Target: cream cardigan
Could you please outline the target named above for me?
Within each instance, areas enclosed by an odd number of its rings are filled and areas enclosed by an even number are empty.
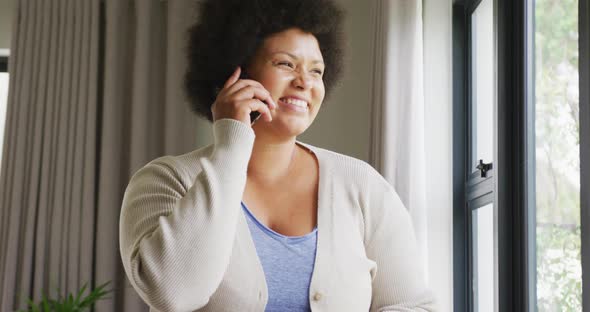
[[[166,156],[153,160],[134,174],[125,192],[120,218],[120,251],[127,277],[138,294],[155,311],[264,311],[268,297],[265,276],[240,205],[247,178],[247,168],[255,138],[254,130],[234,119],[220,119],[213,124],[214,143],[181,156]],[[319,160],[318,231],[316,259],[310,287],[310,304],[312,311],[435,311],[433,295],[425,283],[410,217],[391,185],[368,164],[360,160],[303,143],[296,143],[312,151]]]

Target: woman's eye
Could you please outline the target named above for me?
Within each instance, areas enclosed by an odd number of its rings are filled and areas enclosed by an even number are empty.
[[[285,65],[289,67],[293,68],[293,67],[292,63],[288,62],[279,62],[278,65]]]
[[[319,74],[320,75],[322,75],[322,71],[320,70],[315,70],[312,72],[315,72]]]

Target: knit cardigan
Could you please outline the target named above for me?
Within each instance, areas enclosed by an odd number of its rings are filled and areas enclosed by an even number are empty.
[[[166,156],[155,159],[136,172],[131,179],[124,194],[120,216],[120,251],[125,271],[132,286],[153,311],[264,311],[268,298],[265,276],[240,205],[247,180],[247,170],[255,139],[252,128],[234,119],[220,119],[213,123],[214,143],[181,156]],[[367,163],[354,158],[296,141],[316,155],[319,165],[319,181],[317,219],[318,234],[315,264],[310,285],[310,305],[312,311],[436,311],[433,295],[426,285],[410,216],[391,185]]]

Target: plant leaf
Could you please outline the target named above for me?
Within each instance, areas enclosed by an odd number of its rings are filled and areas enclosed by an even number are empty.
[[[78,306],[80,304],[80,300],[82,295],[85,291],[87,287],[87,284],[89,283],[85,283],[78,293],[75,299],[75,304]]]
[[[107,282],[103,284],[92,290],[90,294],[85,298],[83,300],[80,304],[80,308],[83,308],[92,306],[95,302],[99,300],[112,290],[104,290],[104,288],[111,282]]]
[[[30,299],[26,300],[28,301],[30,308],[26,310],[32,310],[34,312],[39,312],[39,306],[36,304]]]
[[[44,295],[46,294],[42,294],[42,300],[41,304],[44,312],[51,312],[51,303],[50,305],[51,300],[48,301],[48,298]]]

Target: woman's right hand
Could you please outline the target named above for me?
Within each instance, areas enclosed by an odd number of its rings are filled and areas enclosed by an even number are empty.
[[[270,109],[276,109],[277,105],[272,98],[270,94],[259,82],[249,79],[239,79],[241,71],[239,66],[225,83],[223,89],[219,92],[215,101],[211,107],[214,122],[219,119],[228,118],[237,120],[251,127],[250,113],[256,111],[260,113],[264,119],[268,122],[272,121]],[[263,101],[269,104],[268,107]]]

